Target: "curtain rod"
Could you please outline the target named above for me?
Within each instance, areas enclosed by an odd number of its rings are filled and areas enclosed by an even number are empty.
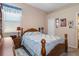
[[[2,3],[2,6],[4,6],[12,8],[19,10],[23,10],[21,8],[14,6]]]

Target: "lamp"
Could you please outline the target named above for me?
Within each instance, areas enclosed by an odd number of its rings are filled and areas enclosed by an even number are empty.
[[[43,34],[44,32],[44,27],[41,27],[41,30]]]
[[[40,33],[41,28],[39,27],[38,29]]]
[[[17,27],[18,35],[18,37],[20,37],[20,33],[21,27]]]

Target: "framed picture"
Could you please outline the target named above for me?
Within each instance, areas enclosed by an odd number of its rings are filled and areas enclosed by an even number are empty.
[[[64,19],[60,19],[60,26],[62,27],[66,27],[66,18],[62,18]]]
[[[69,21],[69,28],[73,28],[74,23],[73,20],[71,21]]]
[[[60,27],[59,26],[59,18],[56,18],[55,21],[56,28]]]

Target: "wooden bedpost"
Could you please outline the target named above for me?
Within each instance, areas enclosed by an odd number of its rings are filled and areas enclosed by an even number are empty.
[[[23,34],[23,28],[21,28],[21,37]]]
[[[42,39],[41,44],[42,42],[41,54],[42,56],[46,56],[46,50],[45,46],[46,40],[44,39]]]
[[[66,33],[65,35],[65,51],[67,54],[68,50],[68,37]]]

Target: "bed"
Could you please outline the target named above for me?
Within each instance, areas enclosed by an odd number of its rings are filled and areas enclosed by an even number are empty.
[[[32,29],[29,29],[25,31],[24,32],[22,28],[21,35],[22,35],[21,39],[22,37],[21,44],[24,48],[25,46],[25,50],[26,48],[30,53],[32,56],[57,56],[62,54],[60,53],[66,52],[67,53],[68,46],[67,43],[67,34],[65,34],[65,38],[62,38],[58,36],[49,35],[47,34],[43,34],[36,29],[34,28],[30,28]]]

